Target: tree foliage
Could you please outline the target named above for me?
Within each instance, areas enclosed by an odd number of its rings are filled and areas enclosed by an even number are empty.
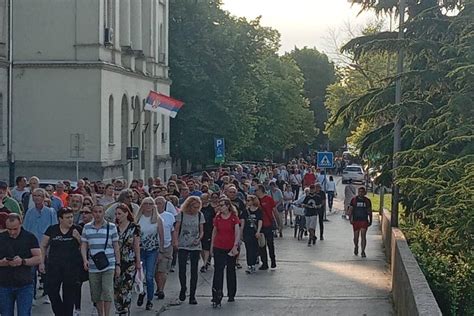
[[[279,35],[277,31],[260,25],[259,19],[249,21],[243,18],[237,18],[222,10],[220,1],[201,1],[171,0],[170,5],[170,63],[172,84],[171,89],[172,96],[184,101],[185,105],[171,124],[172,156],[184,160],[204,164],[211,163],[214,156],[213,143],[215,137],[223,137],[226,141],[227,158],[264,158],[275,152],[296,146],[297,144],[311,142],[315,130],[306,128],[302,130],[294,126],[314,126],[313,122],[308,122],[308,117],[312,117],[303,93],[304,81],[301,72],[294,62],[286,58],[278,57]]]
[[[338,74],[339,80],[328,87],[325,105],[329,113],[329,118],[325,126],[325,132],[328,136],[330,142],[334,147],[339,148],[347,143],[352,146],[359,149],[362,148],[364,137],[371,129],[367,127],[375,127],[387,121],[381,117],[373,116],[365,118],[360,114],[360,120],[354,118],[359,117],[348,111],[342,112],[346,115],[339,115],[339,112],[344,108],[352,101],[363,96],[369,91],[387,86],[387,78],[394,74],[394,57],[392,53],[376,52],[367,52],[361,56],[354,56],[350,64],[338,67]],[[379,23],[367,25],[363,32],[364,36],[373,36],[380,32],[382,25]],[[386,150],[385,156],[389,155],[391,147]]]
[[[405,24],[403,40],[396,39],[393,33],[388,32],[364,36],[352,40],[343,48],[359,59],[371,54],[396,52],[400,48],[404,49],[406,71],[401,75],[403,86],[402,102],[394,105],[395,76],[390,77],[385,85],[375,87],[339,108],[334,117],[356,120],[367,120],[375,124],[362,141],[361,151],[383,154],[391,143],[393,127],[390,123],[396,115],[402,119],[402,150],[399,154],[400,165],[396,172],[405,208],[404,227],[410,246],[427,278],[443,312],[452,315],[474,315],[474,173],[474,22],[474,0],[457,1],[419,0],[407,1],[409,17]],[[396,9],[396,1],[359,0],[366,7],[381,11]]]
[[[320,52],[315,48],[311,48],[305,47],[301,49],[295,47],[295,49],[289,53],[287,55],[295,60],[298,66],[303,73],[304,79],[304,95],[309,100],[311,109],[313,110],[316,130],[318,130],[318,134],[314,141],[314,146],[327,145],[327,136],[323,133],[328,116],[328,112],[324,104],[324,101],[326,97],[326,88],[336,80],[335,68],[333,63],[329,61],[328,56]]]

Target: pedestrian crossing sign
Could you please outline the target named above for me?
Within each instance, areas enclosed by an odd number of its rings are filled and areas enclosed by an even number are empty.
[[[317,155],[317,167],[320,168],[333,168],[334,156],[332,152],[318,152]]]

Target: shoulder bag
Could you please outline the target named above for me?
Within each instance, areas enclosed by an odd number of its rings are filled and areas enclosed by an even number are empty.
[[[106,247],[107,249],[109,234],[109,224],[107,221],[107,230],[106,239],[104,247],[104,251],[99,252],[92,256],[90,256],[98,270],[102,270],[108,267],[109,265],[109,261],[105,253]]]

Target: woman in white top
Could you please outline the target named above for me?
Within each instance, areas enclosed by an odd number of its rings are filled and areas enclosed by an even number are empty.
[[[336,184],[334,181],[333,176],[329,176],[329,180],[326,185],[327,191],[327,197],[328,201],[329,211],[332,212],[333,202],[334,196],[337,196],[336,185]]]
[[[141,258],[145,272],[147,301],[146,308],[147,310],[151,310],[153,306],[152,302],[154,294],[154,281],[155,269],[159,253],[158,250],[163,251],[164,230],[162,220],[158,213],[154,199],[150,197],[146,197],[142,202],[136,217],[136,222],[140,225],[141,231],[140,248]],[[139,306],[143,305],[145,293],[141,293],[138,298],[137,305]]]
[[[295,193],[292,191],[292,187],[288,182],[285,186],[285,191],[283,192],[283,196],[285,211],[285,226],[287,226],[288,213],[290,216],[290,226],[293,227],[293,223],[292,206],[291,204],[294,200]]]

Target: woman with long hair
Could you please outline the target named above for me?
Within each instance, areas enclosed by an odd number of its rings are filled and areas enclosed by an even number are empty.
[[[146,285],[146,291],[138,295],[137,306],[142,306],[146,294],[147,298],[146,309],[150,311],[153,306],[152,302],[154,293],[154,275],[159,253],[164,251],[162,243],[164,239],[164,230],[163,223],[160,216],[158,214],[157,207],[153,198],[151,197],[146,197],[141,204],[136,217],[136,221],[139,225],[141,230],[140,247],[140,256],[143,263],[143,268],[145,273]]]
[[[168,194],[171,194],[177,196],[178,198],[180,197],[180,193],[179,192],[178,187],[175,181],[170,180],[167,184],[167,190]]]
[[[195,196],[189,196],[182,205],[180,213],[176,215],[176,222],[175,233],[177,237],[175,239],[175,246],[178,250],[179,279],[181,287],[179,298],[180,301],[185,301],[186,297],[186,273],[188,256],[190,259],[190,269],[191,273],[189,299],[189,304],[195,305],[197,303],[195,295],[198,277],[198,265],[200,254],[202,247],[201,243],[204,233],[203,224],[205,223],[205,219],[200,211],[202,206],[200,198]]]
[[[240,216],[241,226],[241,236],[245,244],[247,264],[248,267],[246,271],[248,274],[252,274],[256,272],[257,259],[259,251],[258,238],[261,237],[261,231],[263,223],[263,213],[260,207],[259,199],[254,195],[249,195],[247,198],[246,209]]]
[[[132,294],[132,289],[136,270],[141,269],[140,248],[140,227],[134,223],[134,218],[131,210],[126,204],[122,203],[115,208],[115,216],[119,238],[120,258],[120,274],[114,283],[114,299],[116,311],[120,315],[126,315],[130,313],[130,309]]]
[[[240,240],[240,234],[239,221],[236,208],[227,197],[221,197],[219,203],[218,212],[213,221],[214,226],[212,236],[211,247],[214,259],[214,271],[212,291],[212,299],[213,307],[220,306],[223,295],[223,287],[224,269],[226,269],[226,275],[228,302],[234,302],[237,288],[236,271],[236,260],[239,252]]]

